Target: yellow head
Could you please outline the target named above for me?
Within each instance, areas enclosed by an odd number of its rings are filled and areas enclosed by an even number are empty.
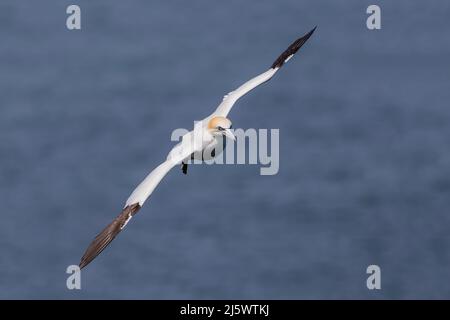
[[[208,129],[212,135],[223,135],[233,140],[235,140],[235,136],[234,135],[231,131],[232,125],[231,121],[228,118],[220,116],[216,116],[218,117],[213,117],[208,123]]]

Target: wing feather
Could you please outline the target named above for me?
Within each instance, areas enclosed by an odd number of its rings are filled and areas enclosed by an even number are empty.
[[[110,243],[122,230],[133,216],[138,212],[141,207],[137,202],[124,208],[120,214],[105,228],[99,233],[91,243],[83,255],[79,264],[80,269],[84,268],[87,265],[103,251]]]
[[[102,252],[123,229],[130,220],[138,211],[149,196],[167,173],[175,165],[170,161],[165,161],[152,171],[135,189],[128,199],[125,206],[120,214],[105,228],[96,236],[87,249],[82,257],[79,265],[80,269],[85,267],[87,265]]]
[[[316,27],[302,37],[293,42],[275,61],[272,65],[270,69],[246,82],[237,89],[224,96],[224,98],[222,102],[215,111],[210,117],[217,116],[221,116],[226,117],[238,99],[243,96],[250,91],[260,85],[270,80],[274,75],[287,61],[291,59],[296,52],[302,47],[315,31]]]
[[[179,145],[172,149],[173,154],[169,155],[168,159],[152,171],[134,190],[126,202],[125,206],[120,214],[105,228],[99,233],[91,243],[83,255],[79,264],[80,269],[85,267],[103,251],[125,227],[130,220],[139,210],[157,186],[168,172],[183,159],[195,151],[192,143],[189,143],[191,139],[184,139],[185,143]]]
[[[310,31],[302,37],[296,40],[278,57],[272,65],[271,67],[272,69],[281,68],[283,65],[285,63],[292,58],[292,57],[306,42],[309,39],[316,29],[316,27]]]
[[[187,147],[183,147],[182,143],[179,151],[172,153],[180,156],[170,157],[150,173],[136,188],[127,200],[125,207],[119,215],[104,229],[96,236],[87,249],[81,259],[78,267],[83,268],[87,265],[101,253],[121,231],[135,214],[139,211],[143,204],[170,169],[180,160],[195,151],[194,144],[188,143]],[[222,102],[211,116],[227,116],[232,107],[239,98],[258,86],[270,80],[273,76],[304,44],[314,32],[316,27],[308,33],[294,42],[275,60],[270,69],[245,83],[236,90],[231,92],[225,96]]]

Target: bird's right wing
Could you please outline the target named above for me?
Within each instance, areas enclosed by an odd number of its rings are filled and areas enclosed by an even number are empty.
[[[175,164],[171,161],[167,160],[154,169],[135,189],[128,199],[125,206],[119,215],[106,227],[97,235],[86,250],[80,261],[79,267],[82,268],[86,266],[104,250],[109,244],[124,228],[131,219],[139,210],[143,204],[163,178]]]
[[[177,164],[172,161],[168,160],[159,165],[159,166],[149,173],[145,179],[138,185],[128,198],[125,207],[137,204],[141,207],[157,186],[167,173]]]
[[[274,75],[283,65],[285,63],[290,60],[293,56],[304,44],[312,35],[316,28],[314,28],[309,32],[302,37],[293,42],[275,61],[271,66],[270,69],[248,81],[235,90],[225,95],[222,102],[215,111],[210,117],[215,116],[221,116],[226,117],[237,100],[253,89],[262,84],[270,80]]]
[[[186,134],[183,138],[182,142],[173,148],[166,161],[162,163],[156,168],[136,187],[127,200],[125,206],[119,215],[106,227],[98,234],[88,247],[80,261],[79,267],[82,268],[89,264],[95,258],[99,255],[124,228],[130,220],[139,210],[161,181],[169,171],[181,161],[189,156],[198,149],[201,148],[201,145],[196,146],[192,140],[192,134]]]
[[[105,249],[109,244],[121,231],[125,227],[128,222],[137,212],[141,208],[139,204],[133,204],[135,205],[125,207],[119,215],[106,227],[97,235],[86,250],[80,261],[79,265],[80,269],[84,268],[87,265]]]

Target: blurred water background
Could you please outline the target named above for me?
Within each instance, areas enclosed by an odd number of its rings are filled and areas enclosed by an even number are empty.
[[[446,1],[375,1],[382,8],[382,30],[370,32],[366,27],[366,8],[374,1],[268,1],[209,1],[3,0],[0,4],[0,298],[160,298],[334,299],[367,298],[450,298],[450,196],[450,64],[450,3]],[[186,177],[177,168],[169,174],[123,234],[82,273],[82,291],[66,290],[66,266],[76,264],[92,238],[118,214],[133,187],[164,158],[173,144],[169,136],[174,128],[192,128],[193,122],[209,114],[227,92],[266,69],[288,44],[317,24],[319,28],[304,48],[272,81],[240,100],[230,115],[236,128],[280,128],[280,172],[274,176],[260,176],[258,166],[191,166]],[[68,31],[65,26],[67,5],[77,3],[82,9],[82,31]],[[382,291],[369,291],[366,287],[366,266],[377,263],[382,269]]]

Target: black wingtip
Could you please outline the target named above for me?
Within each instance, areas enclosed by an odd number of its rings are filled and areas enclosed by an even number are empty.
[[[86,250],[84,254],[80,260],[79,266],[80,270],[92,262],[114,239],[121,231],[132,217],[138,212],[141,207],[140,203],[134,203],[134,204],[126,206],[118,216],[105,228],[100,232],[90,244]]]
[[[316,30],[317,26],[316,25],[313,29],[303,36],[292,43],[275,61],[272,65],[271,68],[273,69],[277,68],[281,68],[286,61],[288,59],[298,51],[306,42],[311,36],[314,32]]]

